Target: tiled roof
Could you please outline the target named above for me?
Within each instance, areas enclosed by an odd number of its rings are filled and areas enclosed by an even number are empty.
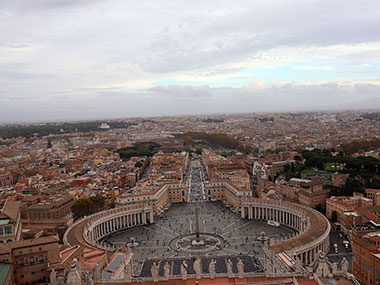
[[[12,221],[16,221],[18,216],[21,203],[20,201],[7,200],[0,214],[0,219],[8,218],[12,220]]]

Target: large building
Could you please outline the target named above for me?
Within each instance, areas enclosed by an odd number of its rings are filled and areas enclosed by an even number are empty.
[[[4,243],[9,242],[16,241],[20,240],[22,229],[21,231],[20,214],[20,202],[18,201],[7,200],[3,205],[1,210],[0,217],[0,243]]]
[[[326,185],[331,185],[332,183],[332,176],[331,172],[315,170],[313,171],[302,171],[301,175],[302,179],[305,179],[310,180],[314,182],[318,182],[323,184]]]
[[[366,197],[372,200],[373,201],[373,205],[380,205],[380,189],[375,189],[367,188],[366,190],[365,188]]]
[[[242,189],[232,183],[228,181],[222,181],[219,182],[206,183],[205,190],[205,199],[209,201],[221,201],[229,207],[235,210],[240,210],[241,206],[241,199],[245,197],[251,197],[253,192],[249,189]]]
[[[372,206],[372,200],[364,197],[362,193],[354,193],[353,197],[339,196],[333,196],[326,200],[326,217],[330,220],[334,211],[337,213],[337,222],[345,226],[346,228],[352,225],[354,217],[359,215],[356,214],[356,210],[361,207],[367,207]]]
[[[22,211],[22,218],[25,219],[41,220],[52,219],[59,219],[66,218],[71,216],[71,207],[75,201],[74,197],[70,195],[55,195],[48,197],[39,199],[34,203]]]
[[[116,202],[116,206],[123,206],[137,204],[144,204],[152,206],[155,214],[165,211],[173,203],[188,202],[188,188],[186,185],[176,184],[160,184],[150,181],[146,181],[141,183],[127,192],[117,197]]]
[[[380,232],[374,232],[376,233],[371,233],[361,238],[355,239],[353,241],[353,273],[355,277],[365,284],[379,284],[380,280],[380,252],[379,248],[380,244]]]
[[[12,264],[14,272],[14,276],[15,284],[34,284],[40,282],[47,282],[49,279],[49,274],[48,269],[49,263],[53,263],[58,262],[60,258],[59,254],[58,237],[52,236],[53,237],[48,237],[12,242],[4,244],[0,244],[0,261],[3,262]]]
[[[0,171],[0,187],[10,187],[13,183],[13,176],[11,171]]]
[[[309,180],[295,179],[294,178],[289,181],[294,185],[299,187],[302,189],[298,193],[298,199],[299,203],[313,208],[317,207],[319,204],[324,209],[326,205],[326,199],[328,198],[330,191],[329,189],[323,189],[323,185],[319,182],[314,182]]]

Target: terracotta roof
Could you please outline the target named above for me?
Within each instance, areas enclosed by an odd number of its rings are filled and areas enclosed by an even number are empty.
[[[8,218],[11,220],[16,221],[19,213],[21,202],[19,201],[7,200],[1,211],[0,215],[0,219],[4,219]]]
[[[371,251],[372,252],[379,252],[379,249],[372,243],[371,243],[370,239],[366,238],[360,238],[358,239],[354,239],[354,243],[356,243],[360,245],[362,247],[366,248],[366,249]]]
[[[197,280],[200,285],[205,284],[203,285],[216,284],[214,285],[228,284],[232,285],[239,284],[255,284],[259,285],[261,284],[272,285],[277,284],[275,285],[284,284],[294,284],[293,278],[285,277],[245,277],[240,279],[236,278],[216,277],[218,278],[211,279],[207,278],[203,278],[198,280],[194,279],[182,280],[171,280],[163,282],[158,282],[153,284],[162,285],[186,285],[195,284]],[[313,280],[309,280],[297,278],[298,284],[303,285],[313,285],[318,283]],[[131,285],[152,284],[151,282],[143,282],[141,283],[130,283]],[[111,281],[109,284],[116,284]]]
[[[59,243],[59,237],[57,236],[47,236],[49,237],[44,237],[33,239],[24,240],[6,243],[0,244],[0,254],[9,253],[14,249],[17,248],[28,247],[38,245],[46,244],[55,242]]]
[[[372,221],[377,224],[380,224],[380,218],[379,218],[375,215],[366,209],[364,208],[358,208],[357,211],[363,216],[369,220]]]

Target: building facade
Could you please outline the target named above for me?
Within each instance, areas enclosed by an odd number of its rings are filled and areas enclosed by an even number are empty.
[[[51,237],[46,237],[28,240],[18,241],[5,244],[0,244],[0,260],[4,262],[11,263],[13,267],[13,269],[15,284],[32,284],[40,282],[48,282],[49,278],[48,267],[50,263],[59,262],[59,248],[58,244],[59,240],[55,235]]]
[[[22,232],[20,220],[20,202],[18,201],[6,200],[1,210],[0,217],[0,243],[4,243],[8,242],[17,241],[21,239],[21,234]]]

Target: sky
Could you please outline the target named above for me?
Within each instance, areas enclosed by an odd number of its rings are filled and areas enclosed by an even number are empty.
[[[173,0],[0,0],[0,123],[73,120],[130,117],[223,113],[352,109],[359,108],[380,109],[380,0],[333,0],[286,0],[193,1]]]

